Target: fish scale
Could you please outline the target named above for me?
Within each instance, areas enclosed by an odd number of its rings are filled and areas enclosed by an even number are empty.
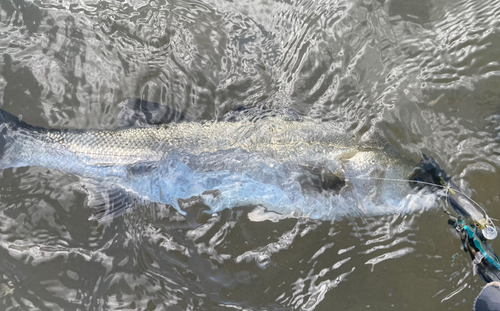
[[[91,131],[49,130],[44,134],[50,139],[85,159],[90,164],[101,166],[118,164],[125,165],[133,164],[142,161],[159,161],[163,155],[173,150],[197,155],[203,152],[212,152],[234,148],[242,148],[250,152],[258,152],[282,159],[297,156],[298,152],[307,154],[311,148],[315,152],[325,153],[332,150],[356,146],[351,140],[342,137],[347,135],[331,124],[322,124],[313,120],[295,121],[286,121],[276,118],[268,118],[253,122],[216,122],[182,123],[157,126],[146,128],[139,128],[111,131]]]

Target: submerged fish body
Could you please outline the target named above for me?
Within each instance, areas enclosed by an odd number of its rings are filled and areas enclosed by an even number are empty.
[[[374,215],[428,209],[436,204],[435,195],[428,191],[416,192],[406,181],[417,163],[403,159],[392,146],[379,139],[361,143],[358,137],[347,132],[335,124],[307,118],[292,120],[276,117],[267,117],[255,121],[175,123],[110,131],[52,130],[30,126],[8,113],[1,110],[0,145],[0,168],[27,166],[38,166],[61,170],[94,180],[100,184],[99,189],[117,190],[135,198],[172,205],[180,211],[178,200],[198,196],[215,212],[228,208],[245,205],[261,205],[275,212],[286,213],[296,210],[317,219],[334,219],[349,214]],[[89,202],[97,196],[89,195]],[[110,197],[103,200],[110,204]]]

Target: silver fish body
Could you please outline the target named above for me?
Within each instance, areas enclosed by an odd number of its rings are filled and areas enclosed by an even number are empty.
[[[178,200],[198,196],[215,212],[227,208],[245,205],[261,205],[273,211],[285,214],[295,210],[319,219],[333,219],[350,214],[372,215],[428,209],[436,204],[435,195],[427,191],[416,192],[406,181],[417,163],[402,158],[392,146],[379,139],[361,143],[358,137],[347,132],[335,124],[307,118],[293,121],[275,117],[264,118],[256,121],[171,123],[165,125],[109,131],[51,130],[33,127],[2,111],[2,122],[0,132],[0,168],[23,166],[38,166],[62,170],[99,182],[103,188],[118,187],[141,199],[172,205],[180,210]]]

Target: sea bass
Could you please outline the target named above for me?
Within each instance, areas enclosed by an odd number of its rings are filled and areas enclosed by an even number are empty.
[[[394,147],[379,138],[364,141],[332,122],[323,122],[305,117],[291,119],[271,116],[253,120],[201,122],[184,122],[109,130],[64,130],[48,129],[32,126],[5,111],[0,111],[0,169],[25,166],[37,166],[65,171],[80,176],[87,192],[90,206],[102,208],[100,217],[118,214],[135,202],[149,201],[172,205],[183,214],[178,201],[198,197],[214,212],[238,206],[259,205],[278,213],[299,212],[314,218],[331,220],[350,214],[375,215],[427,209],[437,204],[435,192],[414,189],[407,178],[419,163],[403,158]]]

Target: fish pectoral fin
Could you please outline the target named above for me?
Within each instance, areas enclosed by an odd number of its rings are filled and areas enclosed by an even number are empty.
[[[87,204],[93,211],[92,216],[88,219],[101,221],[119,216],[133,209],[139,205],[142,201],[135,194],[122,188],[101,189],[95,185],[85,185],[84,188],[88,195],[87,198]]]

